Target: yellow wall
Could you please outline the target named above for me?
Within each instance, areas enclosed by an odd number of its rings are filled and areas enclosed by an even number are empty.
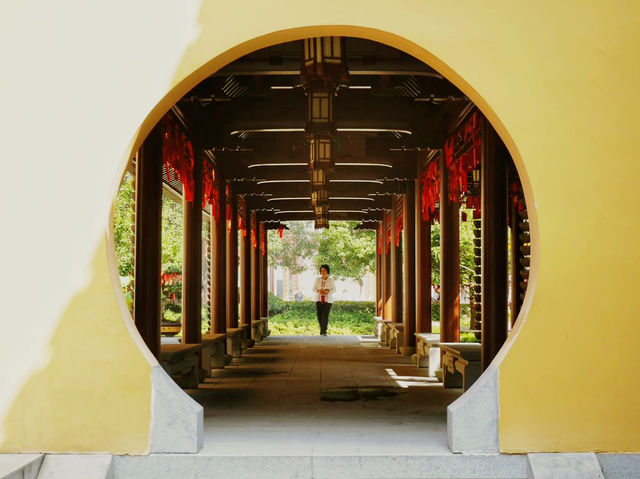
[[[0,93],[2,131],[11,133],[3,143],[2,163],[11,180],[0,192],[3,214],[22,235],[0,239],[3,252],[12,251],[3,268],[16,274],[2,289],[12,300],[2,320],[15,340],[0,356],[0,366],[9,386],[0,392],[0,450],[56,448],[139,451],[148,446],[148,359],[130,350],[136,346],[124,333],[105,268],[95,268],[95,279],[86,285],[94,263],[105,262],[100,245],[112,196],[126,160],[161,115],[187,90],[228,61],[265,45],[312,35],[350,35],[367,37],[405,50],[439,70],[476,102],[504,139],[524,179],[535,241],[531,285],[519,326],[499,359],[500,443],[502,451],[640,451],[640,386],[631,368],[640,360],[640,349],[631,343],[640,322],[631,298],[640,287],[637,240],[640,230],[636,216],[640,110],[640,4],[630,1],[424,1],[372,2],[368,0],[285,1],[207,2],[111,1],[93,5],[26,0],[5,2],[0,9],[0,38],[3,72]],[[55,411],[63,411],[78,390],[77,427],[53,427]],[[41,428],[18,426],[27,417],[44,419]],[[94,429],[106,403],[111,421]],[[125,444],[120,428],[131,432],[131,444]],[[100,352],[116,343],[121,354]],[[56,351],[63,348],[67,357],[58,361]]]

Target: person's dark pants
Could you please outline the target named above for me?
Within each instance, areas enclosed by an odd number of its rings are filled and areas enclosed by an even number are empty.
[[[331,309],[332,303],[324,302],[320,302],[316,302],[317,317],[320,328],[320,331],[323,335],[327,333],[328,322],[329,318],[329,314]]]

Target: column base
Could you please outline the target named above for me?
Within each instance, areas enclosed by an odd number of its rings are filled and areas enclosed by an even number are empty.
[[[398,349],[400,350],[400,354],[404,356],[411,356],[415,354],[416,350],[416,348],[412,346],[402,346]]]

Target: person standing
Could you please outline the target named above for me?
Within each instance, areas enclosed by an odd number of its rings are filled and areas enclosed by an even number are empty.
[[[326,337],[329,318],[329,315],[333,301],[333,294],[336,288],[334,280],[329,277],[330,269],[329,265],[325,264],[320,266],[320,272],[321,276],[317,278],[314,283],[314,289],[316,300],[317,317],[320,328],[320,334]]]

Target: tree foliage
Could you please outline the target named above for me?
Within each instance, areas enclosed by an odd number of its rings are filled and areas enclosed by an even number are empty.
[[[356,222],[333,221],[329,229],[322,230],[319,234],[318,247],[315,259],[315,265],[330,264],[332,276],[338,279],[353,279],[362,285],[366,273],[375,272],[376,252],[375,232],[371,230],[355,230]]]
[[[134,222],[134,212],[133,207],[135,199],[134,196],[133,176],[127,172],[122,183],[115,203],[114,220],[114,238],[116,255],[120,276],[132,276],[134,264],[133,258]]]
[[[268,235],[268,256],[269,264],[273,266],[288,269],[294,274],[298,274],[304,271],[306,267],[304,260],[315,256],[317,248],[315,231],[311,222],[296,221],[287,223],[288,229],[283,232],[283,237],[279,238],[277,230],[269,230]]]
[[[474,270],[474,245],[473,220],[471,219],[473,215],[473,210],[468,210],[461,206],[460,215],[466,213],[468,221],[460,221],[460,270],[461,284],[464,288],[468,288],[473,282]],[[431,227],[431,244],[432,266],[432,283],[440,285],[440,257],[441,253],[440,244],[440,224],[436,222]]]
[[[318,231],[313,228],[313,222],[288,222],[289,230],[284,231],[283,238],[279,238],[276,231],[269,231],[269,261],[271,265],[288,269],[295,274],[300,273],[305,270],[308,265],[305,260],[311,260],[317,267],[325,263],[330,265],[332,276],[338,279],[354,279],[362,284],[363,278],[366,273],[375,271],[375,257],[376,251],[375,232],[367,230],[355,230],[356,222],[346,222],[332,221],[329,229]]]

